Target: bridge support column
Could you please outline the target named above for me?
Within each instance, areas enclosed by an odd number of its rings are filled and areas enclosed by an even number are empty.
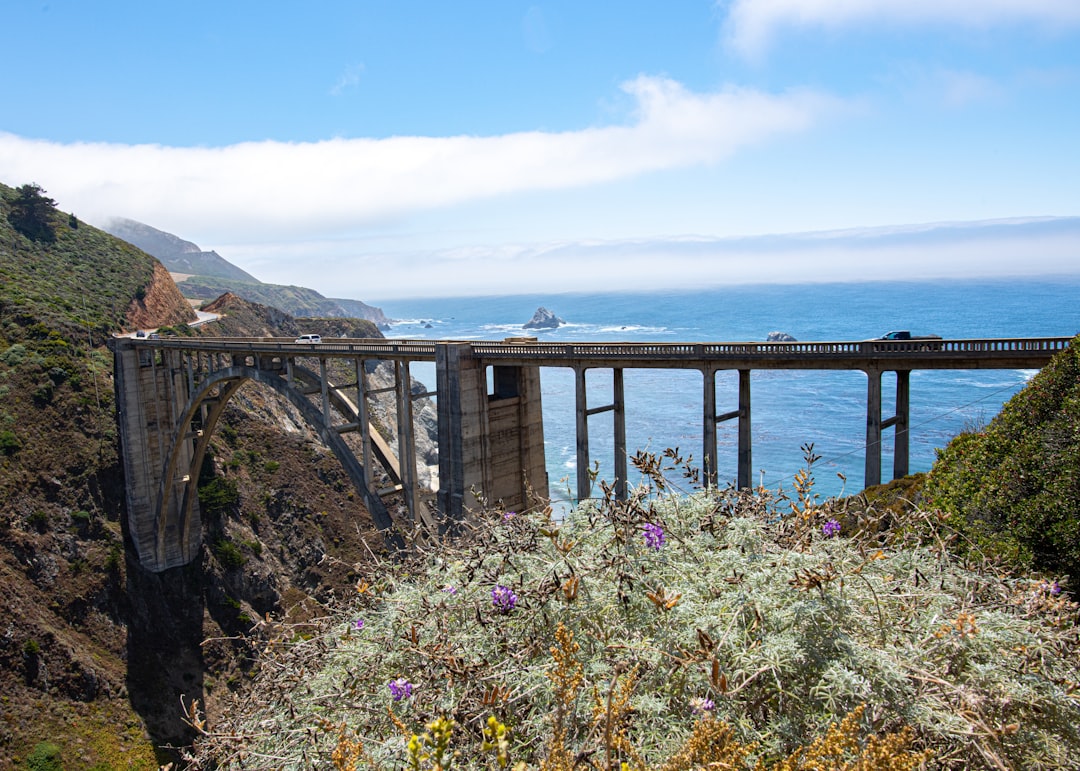
[[[521,510],[531,506],[535,498],[546,499],[549,493],[545,459],[539,369],[535,367],[492,366],[493,393],[487,394],[486,366],[473,356],[468,343],[439,343],[436,347],[436,365],[439,442],[439,508],[450,527],[464,518],[469,510],[498,504],[507,510]]]
[[[881,437],[882,433],[881,414],[881,370],[866,370],[868,380],[866,430],[865,465],[863,488],[881,484]]]
[[[592,484],[590,469],[588,416],[609,411],[613,412],[613,437],[614,457],[613,462],[615,474],[614,491],[617,500],[627,500],[628,463],[625,422],[624,369],[613,368],[613,400],[611,404],[588,409],[585,368],[575,367],[577,458],[577,498],[579,502],[591,498]]]
[[[894,436],[893,479],[908,475],[910,452],[909,448],[910,408],[910,370],[896,370],[896,390],[895,413],[893,417],[883,420],[881,415],[882,407],[881,378],[882,370],[868,370],[866,458],[865,464],[864,487],[882,484],[882,430],[892,427],[895,431]]]
[[[702,370],[703,376],[703,410],[704,414],[703,427],[703,444],[702,457],[704,481],[707,487],[715,487],[718,481],[717,462],[717,424],[715,382],[716,370],[707,367]]]
[[[586,383],[586,368],[579,366],[574,366],[575,378],[576,470],[577,499],[579,503],[591,497],[591,490],[592,484],[590,474],[589,459],[588,413]]]
[[[624,371],[620,368],[613,370],[613,384],[614,438],[615,496],[617,500],[623,501],[627,500],[627,487],[628,467],[625,422],[624,380]]]
[[[705,455],[711,456],[713,470],[711,484],[716,484],[716,474],[715,469],[717,448],[715,424],[738,418],[738,451],[736,485],[740,489],[749,489],[752,485],[752,434],[751,391],[750,370],[739,370],[739,398],[738,409],[719,415],[715,411],[715,371],[706,374],[705,412],[706,416],[705,439]]]
[[[894,441],[894,456],[893,479],[901,478],[909,474],[909,462],[910,452],[909,448],[910,408],[910,371],[896,371],[896,411],[894,419],[895,432]]]
[[[739,404],[738,427],[738,458],[737,485],[739,489],[747,489],[752,487],[752,478],[753,470],[752,466],[751,399],[751,391],[750,370],[739,370]]]
[[[395,361],[395,368],[399,474],[401,478],[402,489],[408,510],[413,516],[415,525],[423,527],[422,515],[418,508],[419,498],[418,494],[414,429],[413,422],[412,380],[408,361]]]
[[[177,405],[185,404],[189,397],[189,378],[180,351],[140,349],[120,339],[113,343],[115,384],[122,461],[124,469],[128,529],[141,564],[151,571],[158,572],[189,563],[198,556],[201,543],[201,522],[197,499],[192,500],[187,528],[183,526],[183,503],[193,451],[193,441],[183,436],[177,448],[179,461],[173,479],[162,480],[163,469],[177,428]],[[164,521],[154,515],[162,486],[171,486],[167,509],[159,515]]]

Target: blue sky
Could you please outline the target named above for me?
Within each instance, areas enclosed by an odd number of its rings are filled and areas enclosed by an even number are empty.
[[[96,225],[114,216],[136,219],[215,250],[263,280],[309,286],[326,294],[375,301],[402,296],[639,288],[745,281],[888,278],[888,270],[868,252],[852,257],[849,228],[885,233],[905,224],[1080,216],[1080,3],[1075,0],[736,0],[720,2],[334,2],[10,2],[4,10],[6,76],[0,79],[0,182],[37,182],[67,210]],[[898,277],[1080,271],[1080,236],[1017,247],[1025,256],[978,261],[983,247],[924,249],[895,261]],[[739,247],[753,236],[838,230],[831,249],[766,255]]]

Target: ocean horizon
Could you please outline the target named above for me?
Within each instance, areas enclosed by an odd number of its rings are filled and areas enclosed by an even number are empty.
[[[866,340],[898,329],[956,339],[1073,336],[1080,332],[1080,276],[953,281],[889,281],[807,284],[759,284],[688,291],[533,294],[387,301],[381,308],[393,321],[387,338],[488,340],[527,335],[547,341],[590,342],[668,342],[764,341],[771,332],[785,332],[800,341]],[[825,496],[856,493],[863,488],[867,377],[860,371],[770,370],[751,373],[754,484],[790,491],[794,475],[805,466],[803,446],[811,444],[821,459],[814,466],[815,492]],[[910,471],[928,471],[939,449],[959,433],[988,423],[1036,372],[1032,370],[916,370],[910,377]],[[642,450],[659,453],[670,447],[699,460],[702,450],[702,375],[698,371],[637,369],[624,371],[628,453]],[[573,371],[567,368],[541,368],[541,386],[549,486],[554,501],[572,501],[576,490],[576,452]],[[601,479],[613,479],[614,460],[612,415],[606,412],[589,417],[590,459]],[[719,424],[717,470],[720,484],[735,480],[737,459],[736,420]],[[587,384],[589,407],[611,403],[611,369],[588,370]],[[736,371],[717,373],[717,408],[720,413],[738,407]],[[545,307],[566,322],[557,329],[523,330],[537,308]],[[883,419],[892,415],[896,379],[888,372],[882,376]],[[893,431],[883,432],[883,482],[891,476]],[[413,376],[433,386],[433,365],[413,365]]]

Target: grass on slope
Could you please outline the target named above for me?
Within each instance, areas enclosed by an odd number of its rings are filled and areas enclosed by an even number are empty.
[[[101,345],[105,337],[124,326],[125,313],[133,297],[139,297],[152,278],[155,260],[131,245],[59,211],[52,216],[56,241],[35,241],[16,231],[8,221],[9,202],[16,192],[11,188],[0,184],[0,339],[13,340],[13,325],[25,327],[38,324],[71,340],[93,340],[92,346]]]

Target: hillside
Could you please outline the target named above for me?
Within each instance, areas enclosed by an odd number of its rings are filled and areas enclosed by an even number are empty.
[[[204,275],[257,283],[257,279],[223,258],[214,251],[203,251],[193,243],[136,221],[124,218],[116,218],[105,224],[105,230],[115,236],[134,245],[161,261],[169,271],[175,273]]]
[[[107,223],[106,230],[157,258],[171,273],[183,275],[179,285],[185,297],[201,300],[211,300],[229,291],[252,302],[277,308],[295,316],[362,318],[372,321],[384,329],[391,323],[380,309],[357,300],[328,298],[309,288],[264,283],[226,260],[213,251],[203,251],[196,245],[171,234],[133,220],[118,218]]]
[[[211,300],[226,292],[230,292],[252,302],[277,308],[295,316],[328,317],[351,317],[367,319],[384,328],[390,321],[379,309],[354,300],[336,300],[327,298],[314,290],[303,287],[249,282],[197,275],[188,277],[177,285],[184,295],[192,299]]]
[[[268,614],[298,624],[322,614],[329,598],[348,592],[368,555],[379,548],[337,462],[307,431],[258,388],[242,392],[230,406],[200,479],[205,525],[203,559],[192,566],[154,575],[129,561],[125,542],[123,474],[118,458],[111,355],[103,345],[109,335],[144,327],[171,326],[184,332],[194,315],[157,259],[48,205],[44,209],[50,233],[23,234],[11,221],[19,190],[0,188],[0,609],[6,620],[0,643],[0,686],[4,693],[4,719],[0,725],[0,770],[22,768],[27,758],[59,753],[64,768],[155,768],[177,756],[165,747],[187,744],[193,731],[183,720],[181,697],[198,700],[216,716],[253,667],[256,649],[243,635]],[[222,323],[245,335],[247,316],[273,334],[291,334],[301,323],[272,309],[232,306]],[[336,319],[304,321],[304,328],[324,322],[326,331],[377,333],[367,321]]]
[[[982,430],[965,432],[940,451],[927,483],[927,497],[948,514],[967,540],[991,556],[1020,567],[1080,579],[1080,349],[1078,337],[1003,407],[1001,412]]]

